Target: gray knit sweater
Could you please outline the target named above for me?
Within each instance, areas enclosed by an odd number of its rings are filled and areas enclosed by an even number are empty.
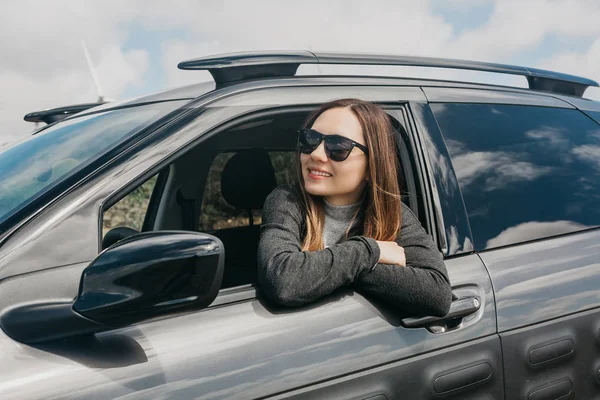
[[[307,303],[329,294],[343,286],[348,286],[389,303],[397,309],[413,316],[431,315],[443,316],[448,312],[452,298],[451,288],[442,256],[435,246],[434,242],[408,207],[402,203],[402,226],[397,242],[404,248],[407,262],[407,267],[378,263],[380,252],[377,242],[373,239],[360,235],[361,218],[357,220],[348,240],[317,251],[301,251],[301,242],[304,231],[304,215],[299,197],[293,187],[279,186],[266,199],[263,209],[261,233],[258,252],[258,280],[262,293],[271,300],[282,305],[295,306]]]
[[[325,217],[323,235],[324,246],[327,247],[338,243],[345,239],[346,233],[349,227],[355,212],[359,209],[360,203],[340,206],[331,204],[324,200],[324,207]]]

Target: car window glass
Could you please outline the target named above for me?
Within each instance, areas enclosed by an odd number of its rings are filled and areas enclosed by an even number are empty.
[[[199,230],[205,232],[222,229],[249,225],[249,219],[248,210],[237,209],[228,203],[223,197],[221,190],[221,178],[223,170],[228,161],[237,153],[233,152],[225,152],[217,155],[211,165],[205,187],[200,217]],[[286,151],[272,151],[268,153],[275,172],[277,184],[282,184],[291,183],[295,176],[295,152]],[[252,210],[253,224],[261,224],[261,210]]]
[[[586,111],[584,112],[598,123],[600,124],[600,111]]]
[[[109,230],[118,227],[127,227],[135,230],[141,232],[151,196],[157,181],[157,174],[138,187],[112,206],[103,214],[102,234],[103,238]]]
[[[446,141],[468,213],[476,249],[480,250],[581,230],[600,225],[600,126],[577,110],[507,105],[469,104],[431,104],[432,108]]]
[[[104,112],[61,122],[21,141],[12,145],[0,153],[0,223],[33,201],[37,197],[57,183],[89,163],[143,128],[167,113],[181,106],[183,102],[175,101]]]

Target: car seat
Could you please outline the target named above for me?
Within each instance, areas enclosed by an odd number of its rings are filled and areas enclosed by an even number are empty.
[[[219,230],[213,233],[223,242],[225,249],[225,267],[222,288],[237,286],[256,282],[257,252],[260,235],[260,224],[255,224],[252,217],[252,210],[262,209],[264,203],[267,197],[277,185],[274,169],[268,152],[263,149],[240,150],[225,165],[221,178],[221,192],[226,202],[237,209],[246,210],[249,217],[249,226],[229,228]]]

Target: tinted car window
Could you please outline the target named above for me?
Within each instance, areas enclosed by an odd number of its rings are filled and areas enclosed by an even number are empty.
[[[0,153],[0,224],[11,215],[31,202],[40,194],[74,171],[87,164],[141,129],[167,113],[181,106],[184,102],[176,101],[103,112],[62,122],[48,128],[13,145]]]
[[[457,175],[469,217],[476,249],[484,249],[576,231],[600,225],[600,126],[578,110],[502,105],[470,104],[432,104],[432,108],[442,131]]]
[[[600,123],[600,112],[596,111],[586,111],[584,112],[596,121],[596,122]]]

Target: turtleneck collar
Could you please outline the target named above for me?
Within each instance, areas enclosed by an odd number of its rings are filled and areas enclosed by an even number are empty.
[[[323,199],[324,201],[324,211],[326,216],[332,218],[336,220],[347,221],[351,220],[354,214],[360,206],[360,202],[354,204],[346,205],[334,205],[330,203]]]

